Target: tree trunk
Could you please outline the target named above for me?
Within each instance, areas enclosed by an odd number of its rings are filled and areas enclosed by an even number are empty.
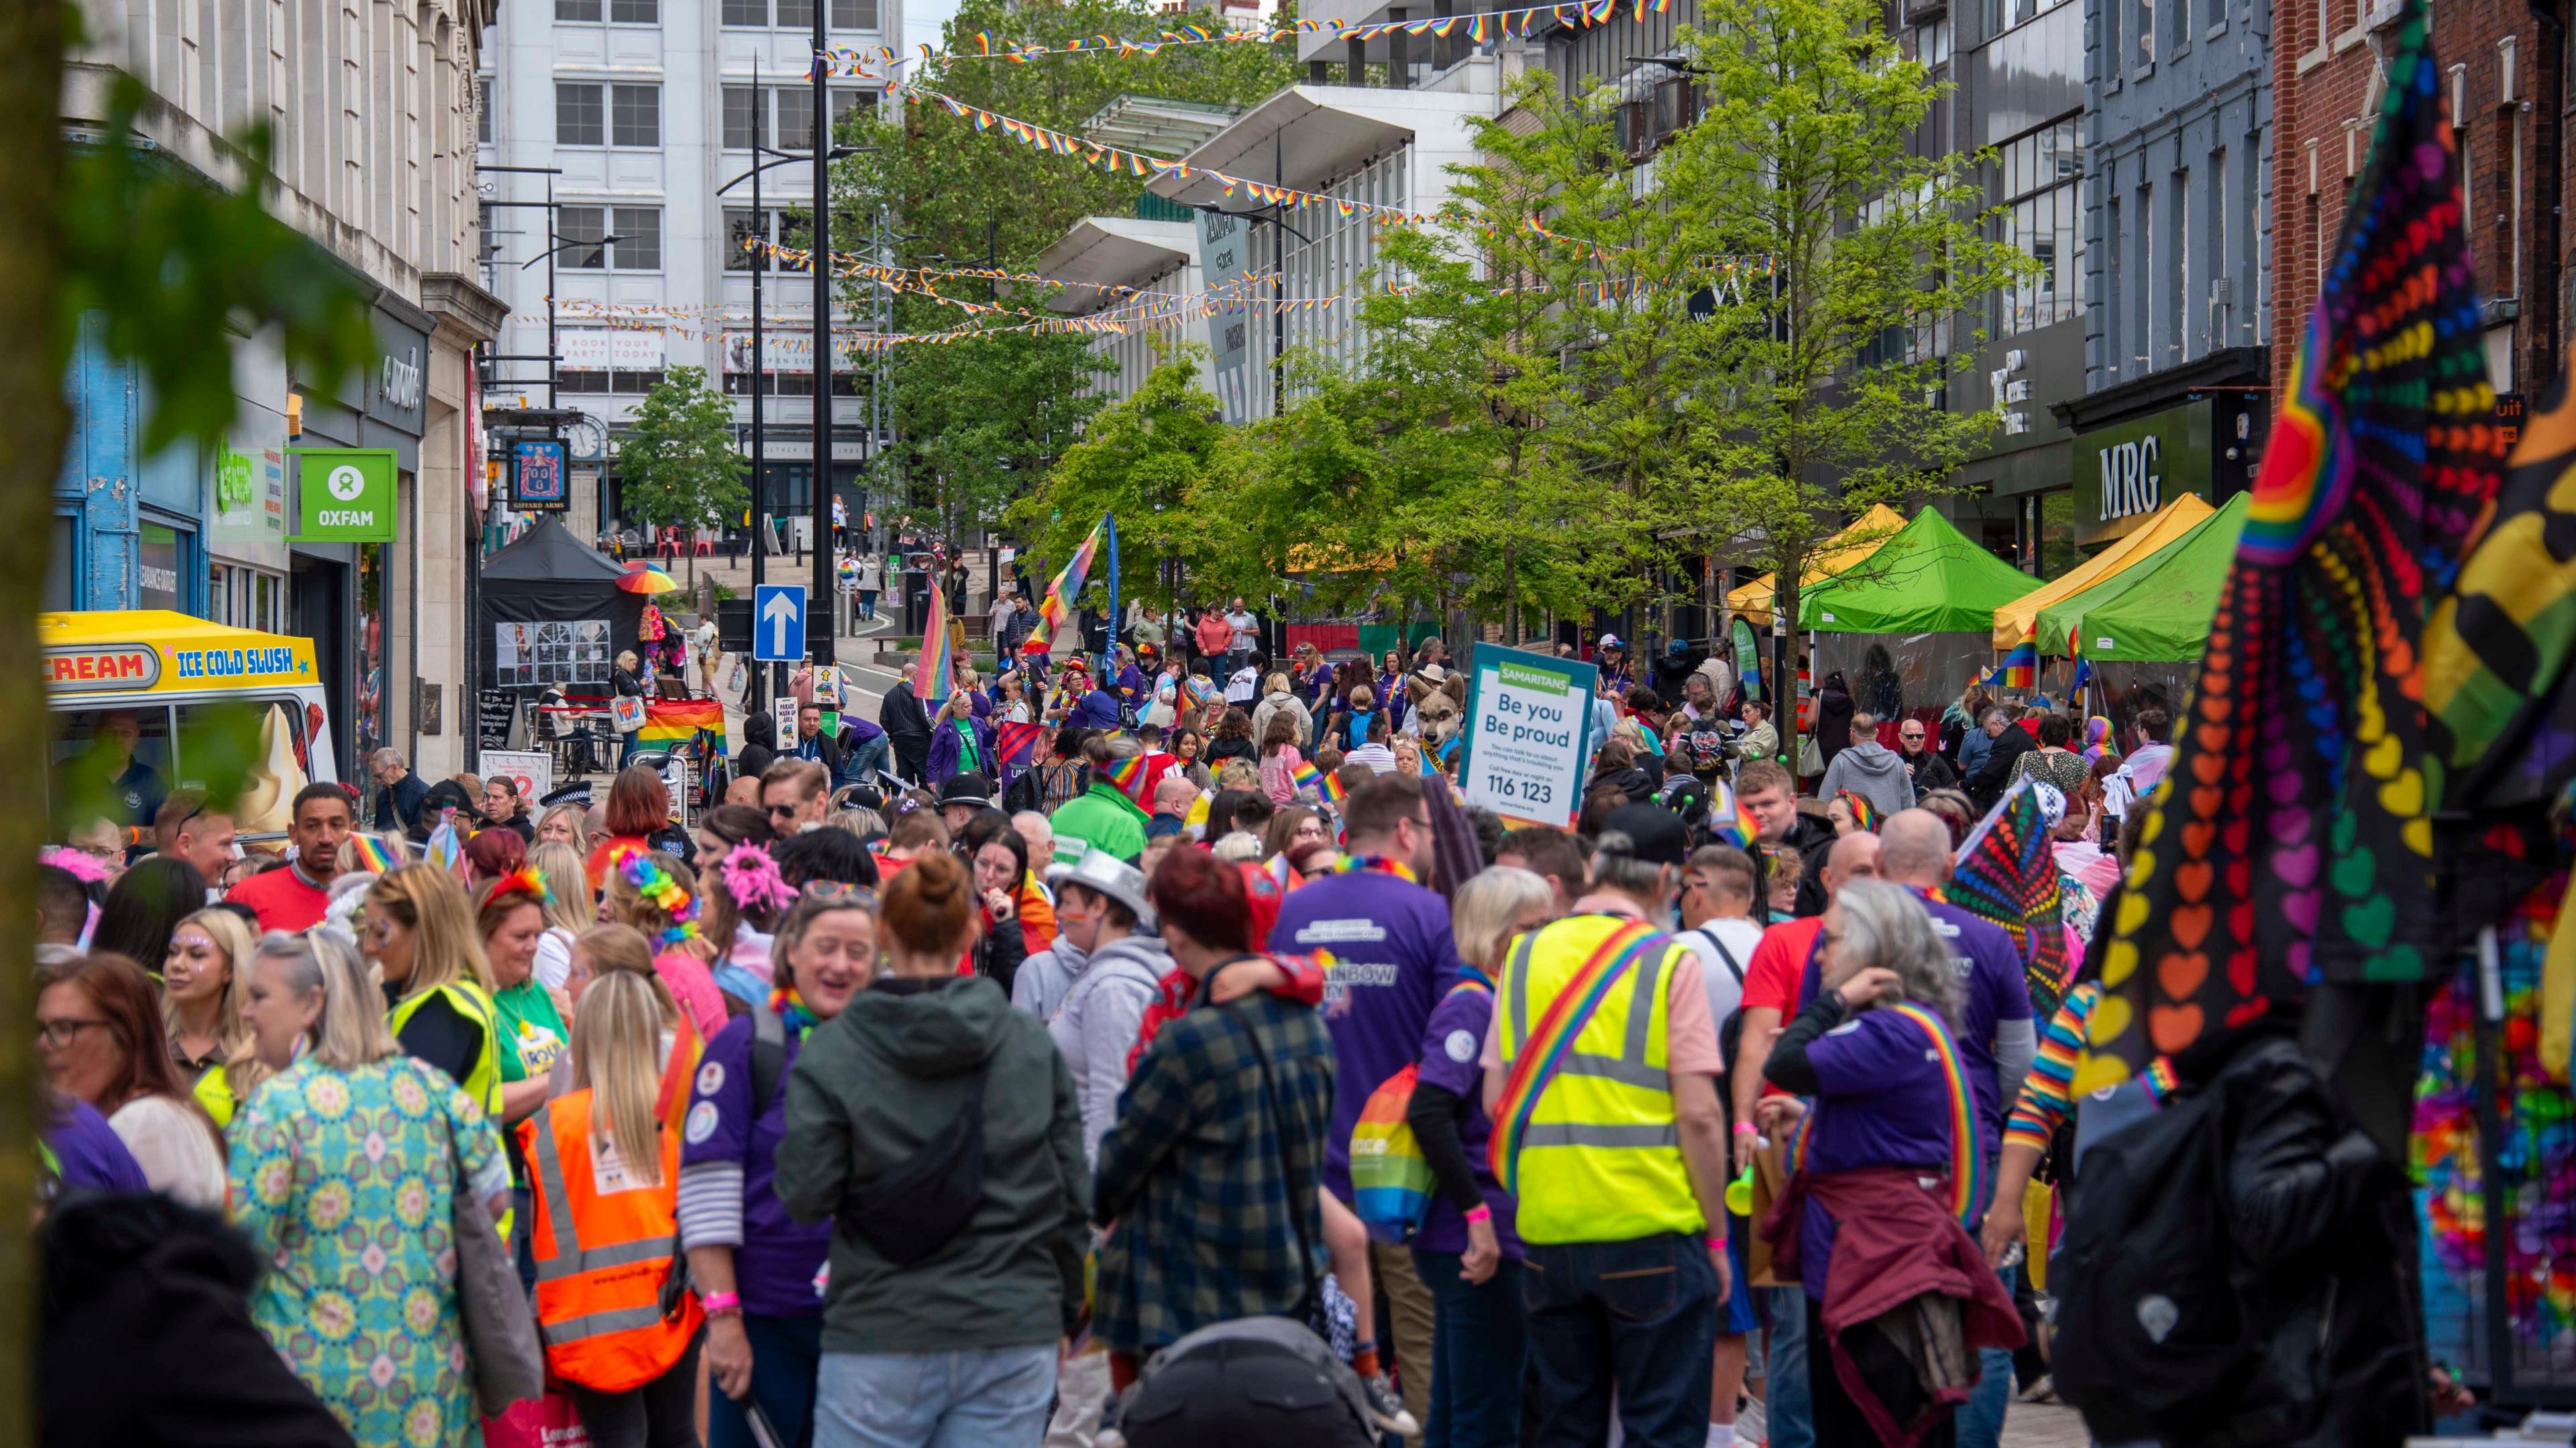
[[[0,7],[0,192],[12,199],[0,212],[0,333],[14,343],[0,352],[0,585],[0,715],[14,738],[39,744],[50,736],[35,625],[52,532],[53,492],[71,421],[63,393],[64,339],[59,315],[63,146],[59,105],[65,18],[60,0],[14,0]],[[40,1096],[29,1030],[0,1030],[0,1220],[13,1226],[0,1234],[0,1340],[13,1346],[0,1356],[0,1443],[34,1442],[35,1255],[32,1221]],[[36,854],[46,835],[45,773],[23,766],[0,772],[0,899],[30,903],[36,896]],[[34,1017],[32,934],[14,929],[0,936],[0,1020],[24,1023]]]

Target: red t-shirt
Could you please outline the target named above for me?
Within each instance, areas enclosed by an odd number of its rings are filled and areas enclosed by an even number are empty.
[[[1802,976],[1823,924],[1821,917],[1807,917],[1768,927],[1748,962],[1741,1004],[1743,1008],[1767,1007],[1778,1011],[1783,1025],[1796,1014],[1798,993]]]
[[[329,898],[326,891],[306,883],[291,866],[267,871],[242,881],[229,892],[226,899],[251,907],[264,931],[299,932],[323,922]]]

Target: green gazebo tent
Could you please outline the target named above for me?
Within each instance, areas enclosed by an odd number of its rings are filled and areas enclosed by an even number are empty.
[[[1802,593],[1798,626],[1824,633],[1909,635],[1933,632],[1991,634],[1996,609],[2030,593],[2035,581],[1960,533],[1937,509],[1927,507],[1863,563]]]
[[[2201,657],[2219,596],[2234,561],[2251,494],[2239,493],[2200,524],[2133,569],[2040,611],[2035,634],[2043,654],[2063,655],[2073,635],[2083,657],[2099,662],[2190,662]]]

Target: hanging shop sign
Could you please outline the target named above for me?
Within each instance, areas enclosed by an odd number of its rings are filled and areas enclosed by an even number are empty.
[[[392,449],[334,448],[289,448],[289,454],[299,459],[298,536],[289,541],[304,543],[385,543],[395,538],[397,456]]]
[[[509,507],[518,512],[563,512],[569,510],[570,496],[567,449],[562,441],[541,439],[515,441],[511,448]]]

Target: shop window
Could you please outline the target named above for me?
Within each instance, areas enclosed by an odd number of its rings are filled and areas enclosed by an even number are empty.
[[[78,579],[80,556],[80,532],[73,516],[59,513],[53,517],[51,544],[39,607],[47,611],[69,611],[78,607]]]
[[[139,608],[185,611],[188,603],[188,536],[169,526],[146,521],[139,526],[138,539],[136,604]]]

